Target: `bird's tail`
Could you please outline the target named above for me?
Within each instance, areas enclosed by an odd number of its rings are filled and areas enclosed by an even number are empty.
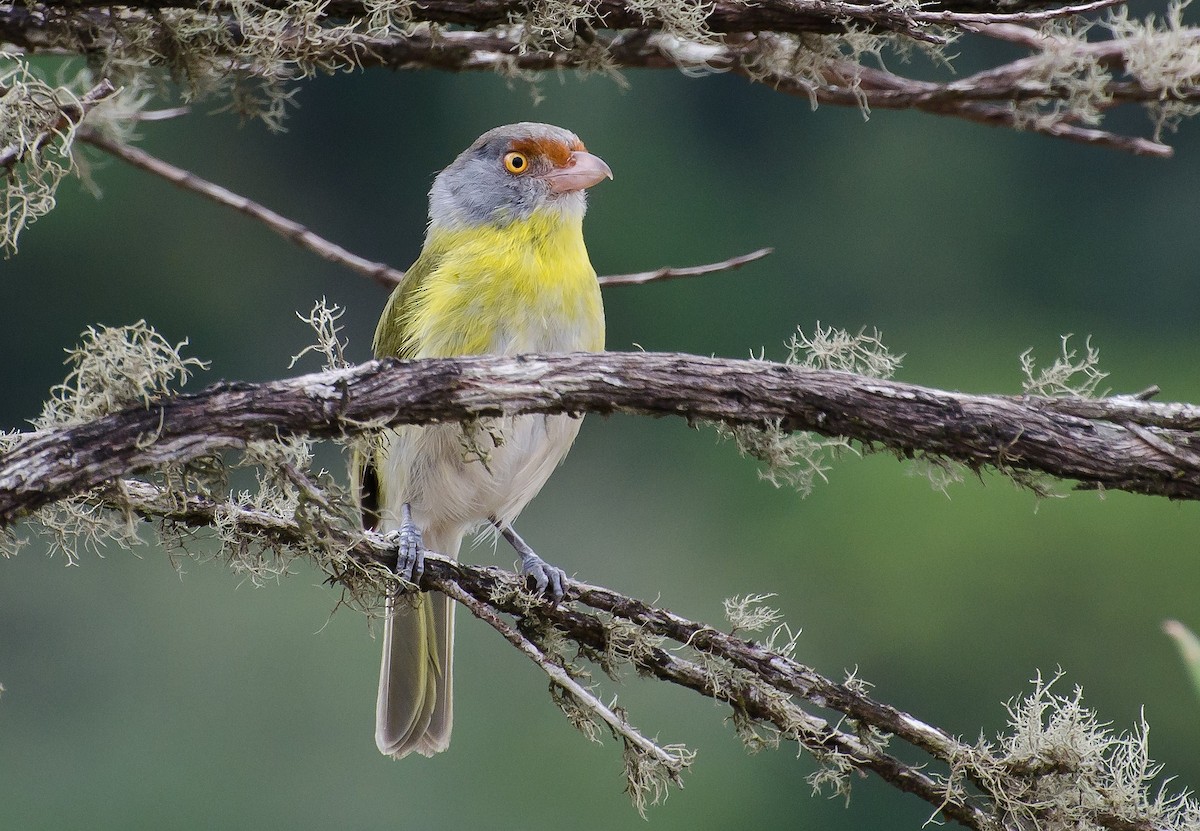
[[[380,752],[398,759],[414,752],[429,756],[448,748],[452,725],[452,673],[454,626],[454,603],[441,593],[421,593],[414,604],[411,598],[387,599],[376,721],[376,742]],[[458,532],[442,535],[426,534],[423,541],[428,550],[450,557],[456,557],[464,534]]]

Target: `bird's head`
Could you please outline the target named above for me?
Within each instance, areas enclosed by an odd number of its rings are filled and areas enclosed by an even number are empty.
[[[586,209],[585,189],[613,175],[604,161],[588,152],[575,133],[551,125],[527,122],[498,127],[483,134],[436,177],[430,193],[430,228],[470,227],[484,224],[505,225],[540,212],[559,212],[563,219],[581,219]]]

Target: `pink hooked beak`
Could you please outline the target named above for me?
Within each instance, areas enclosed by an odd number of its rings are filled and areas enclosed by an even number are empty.
[[[543,175],[553,193],[564,193],[582,190],[597,184],[606,178],[612,179],[613,175],[607,164],[599,157],[585,151],[572,151],[568,160],[562,165]]]

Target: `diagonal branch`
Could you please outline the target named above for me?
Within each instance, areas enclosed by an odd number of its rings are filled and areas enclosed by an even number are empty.
[[[395,288],[405,273],[382,263],[367,260],[318,235],[304,226],[248,198],[156,157],[138,148],[112,140],[94,129],[83,127],[77,132],[77,139],[95,147],[137,168],[158,176],[185,190],[191,191],[261,222],[274,232],[326,260],[346,267],[373,280],[387,289]],[[716,263],[690,267],[662,267],[654,271],[599,277],[600,286],[638,285],[654,281],[696,276],[738,269],[749,263],[768,256],[774,249],[764,248]]]
[[[202,178],[191,172],[164,161],[138,148],[117,142],[92,129],[84,127],[77,134],[78,139],[122,160],[135,167],[158,176],[185,190],[191,191],[261,222],[274,232],[327,261],[339,264],[370,278],[387,288],[393,288],[402,278],[404,273],[384,264],[367,260],[319,236],[304,226],[248,198]]]
[[[635,752],[661,770],[660,777],[682,786],[681,776],[691,762],[693,754],[677,749],[665,748],[647,738],[631,724],[623,714],[604,704],[589,690],[515,627],[509,624],[493,606],[492,598],[470,594],[451,578],[431,581],[437,589],[464,606],[476,617],[489,625],[544,672],[552,683],[570,695],[573,702],[604,723]],[[635,803],[645,818],[644,799],[638,794],[634,794]]]
[[[839,729],[794,703],[765,692],[772,689],[844,715],[852,715],[845,702],[854,702],[853,717],[884,730],[884,725],[871,720],[875,713],[896,714],[885,721],[898,726],[897,736],[946,764],[965,747],[947,734],[847,686],[832,681],[778,653],[604,588],[571,581],[567,602],[554,605],[531,603],[528,595],[516,590],[521,584],[519,576],[494,567],[470,565],[428,551],[419,588],[444,592],[501,633],[510,643],[576,696],[585,696],[592,712],[606,712],[603,720],[628,742],[628,720],[608,708],[546,658],[545,653],[501,617],[505,615],[548,623],[582,646],[599,653],[612,650],[612,634],[597,615],[579,610],[579,606],[619,616],[692,650],[730,660],[756,674],[769,670],[755,682],[715,683],[712,671],[672,650],[655,647],[640,652],[633,660],[638,670],[738,708],[822,753],[844,754],[855,767],[874,772],[903,791],[916,794],[948,818],[979,831],[991,831],[996,825],[983,809],[955,799],[949,788],[915,766],[869,746],[857,736]],[[127,508],[153,522],[167,521],[195,528],[232,524],[242,534],[264,538],[274,545],[304,545],[307,530],[297,520],[257,508],[216,502],[202,496],[169,494],[146,481],[122,480],[118,497]],[[364,531],[356,540],[342,540],[348,558],[359,567],[382,567],[389,572],[395,565],[395,549],[383,535]],[[641,750],[659,760],[675,782],[690,759],[690,754],[662,748],[642,738]],[[781,673],[768,667],[776,663],[798,669],[808,680],[806,689],[777,684]],[[335,581],[347,566],[332,564]],[[929,735],[944,737],[931,744]]]
[[[329,437],[362,432],[373,426],[455,421],[529,413],[631,413],[838,436],[905,455],[925,454],[979,468],[1042,473],[1088,485],[1181,499],[1200,499],[1200,470],[1145,440],[1125,425],[1134,423],[1183,453],[1200,454],[1200,410],[1190,405],[1152,403],[1129,398],[1089,400],[967,394],[764,361],[722,359],[671,353],[575,353],[565,354],[375,362],[268,383],[223,383],[196,394],[168,397],[75,426],[47,429],[20,439],[0,460],[0,528],[47,503],[87,491],[134,471],[206,457],[256,441],[299,436]]]
[[[602,287],[640,285],[651,282],[688,277],[699,276],[738,269],[773,253],[774,248],[763,248],[719,262],[691,267],[664,267],[648,272],[603,276],[598,279]]]
[[[1008,821],[1015,793],[1037,793],[1042,778],[1088,776],[1089,767],[1103,767],[1104,759],[1091,757],[1048,765],[1029,763],[1018,769],[985,747],[970,745],[912,715],[875,699],[855,684],[835,682],[792,658],[788,649],[779,651],[602,587],[571,581],[566,599],[561,604],[543,604],[520,589],[520,577],[501,569],[466,564],[429,552],[419,588],[440,591],[457,600],[498,631],[626,742],[663,767],[660,780],[676,781],[692,755],[677,747],[660,747],[629,726],[627,719],[573,679],[558,661],[566,659],[559,647],[553,659],[523,631],[552,632],[578,646],[581,654],[611,673],[627,662],[643,675],[683,687],[731,707],[734,724],[748,722],[799,744],[822,763],[843,771],[868,771],[903,792],[917,796],[944,818],[976,831],[997,831],[1014,826]],[[199,528],[217,525],[271,545],[304,549],[312,530],[309,522],[257,508],[216,501],[198,494],[168,493],[151,483],[129,478],[109,493],[117,507],[156,522]],[[320,562],[336,581],[356,568],[387,576],[395,564],[395,549],[383,536],[369,531],[337,538],[338,557]],[[1114,831],[1161,831],[1173,827],[1150,810],[1117,803],[1112,795],[1105,794],[1080,809],[1089,825]],[[884,750],[885,735],[903,743],[922,757],[912,762]],[[1039,804],[1029,809],[1053,817],[1053,805]],[[831,712],[841,720],[835,725],[815,711]]]

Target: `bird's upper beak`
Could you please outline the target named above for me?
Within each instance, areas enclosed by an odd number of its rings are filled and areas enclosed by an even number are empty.
[[[585,151],[572,151],[566,163],[555,168],[543,176],[553,193],[564,193],[581,190],[597,184],[607,178],[612,180],[613,176],[608,165],[599,157]]]

